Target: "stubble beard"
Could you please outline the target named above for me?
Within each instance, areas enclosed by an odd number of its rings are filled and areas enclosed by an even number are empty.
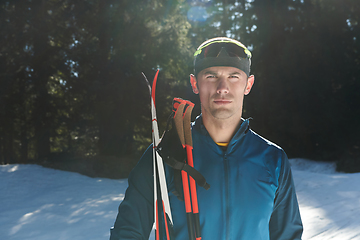
[[[214,109],[210,110],[210,114],[216,119],[220,119],[219,120],[223,119],[227,119],[233,116],[234,114],[234,112],[229,109],[223,108],[217,108],[219,109]]]
[[[220,120],[224,120],[229,119],[235,115],[239,113],[241,117],[242,107],[241,105],[237,108],[234,106],[230,106],[226,107],[226,106],[213,107],[209,106],[208,108],[204,108],[202,105],[202,112],[207,112],[204,114],[207,114],[214,118],[215,119]],[[235,104],[233,101],[230,105]],[[232,99],[231,99],[232,101],[234,100]]]

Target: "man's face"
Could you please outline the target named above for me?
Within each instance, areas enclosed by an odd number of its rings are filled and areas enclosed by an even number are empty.
[[[191,75],[191,83],[195,94],[199,94],[203,117],[208,117],[218,119],[227,119],[232,118],[237,119],[241,118],[244,96],[249,93],[254,82],[254,76],[247,77],[247,75],[242,71],[233,67],[211,67],[201,71],[195,80],[195,76]]]

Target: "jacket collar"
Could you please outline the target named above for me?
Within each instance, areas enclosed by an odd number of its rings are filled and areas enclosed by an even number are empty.
[[[229,143],[228,147],[226,152],[228,153],[232,152],[232,151],[237,144],[238,143],[243,139],[248,132],[250,128],[249,121],[252,118],[245,119],[241,118],[241,124]],[[205,136],[207,141],[211,144],[216,144],[212,139],[209,134],[207,130],[203,124],[202,117],[201,113],[195,120],[193,124],[193,128],[199,131],[200,134]]]

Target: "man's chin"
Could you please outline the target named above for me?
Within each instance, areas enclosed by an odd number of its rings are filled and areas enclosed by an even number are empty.
[[[213,110],[212,112],[212,116],[217,119],[227,119],[233,116],[234,114],[233,112],[227,109],[216,109],[218,110]]]

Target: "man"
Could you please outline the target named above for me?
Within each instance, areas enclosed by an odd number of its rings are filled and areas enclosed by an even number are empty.
[[[209,190],[197,188],[197,193],[200,216],[201,233],[204,240],[223,240],[227,239],[242,240],[288,240],[301,239],[302,231],[302,225],[291,172],[287,156],[281,148],[258,135],[249,128],[249,121],[242,118],[243,99],[245,95],[249,94],[254,82],[254,76],[250,75],[251,53],[244,45],[233,39],[221,37],[208,40],[199,46],[195,54],[194,68],[195,73],[189,77],[194,94],[199,94],[201,105],[201,114],[192,125],[193,152],[194,168],[200,172],[211,186]],[[153,203],[152,160],[151,149],[148,149],[129,177],[129,184],[124,201],[120,204],[119,211],[110,239],[148,239],[153,223]],[[166,172],[170,203],[173,217],[173,227],[175,239],[188,239],[184,203],[171,193],[175,189],[174,173],[171,168],[166,167]]]

